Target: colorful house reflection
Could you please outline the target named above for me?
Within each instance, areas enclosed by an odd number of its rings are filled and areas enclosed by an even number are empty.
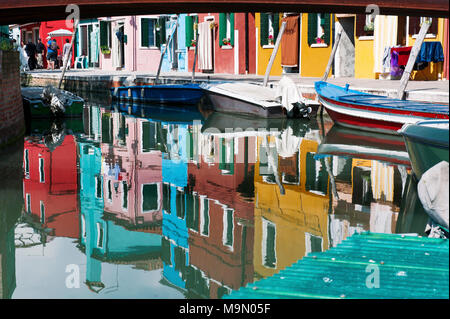
[[[61,144],[51,151],[44,143],[40,137],[35,136],[27,137],[24,143],[24,177],[23,181],[25,209],[26,213],[32,217],[33,222],[40,225],[40,227],[50,229],[46,234],[52,236],[61,237],[78,238],[79,234],[78,222],[79,216],[78,200],[77,196],[78,188],[77,157],[77,147],[74,135],[66,135]]]
[[[286,130],[279,135],[258,137],[258,160],[255,167],[255,218],[254,263],[256,277],[266,277],[274,274],[295,262],[310,252],[323,251],[328,248],[328,214],[330,202],[330,197],[328,184],[329,180],[323,159],[316,160],[314,156],[319,144],[315,137],[315,132],[309,132],[309,136],[304,136],[304,133],[295,135]],[[291,143],[285,143],[288,139]]]
[[[108,286],[102,279],[102,263],[127,264],[132,264],[139,268],[148,270],[161,268],[162,264],[160,259],[161,237],[158,233],[131,231],[119,223],[104,209],[106,188],[102,171],[102,155],[100,145],[92,142],[83,142],[79,144],[80,150],[80,161],[81,187],[80,191],[81,209],[80,219],[81,229],[79,248],[85,252],[87,258],[86,275],[86,284],[93,292],[99,292]]]

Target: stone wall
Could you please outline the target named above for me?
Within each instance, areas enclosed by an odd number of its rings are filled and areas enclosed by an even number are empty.
[[[0,147],[10,143],[24,135],[25,127],[25,123],[23,106],[21,94],[19,63],[19,53],[16,51],[4,51],[0,50]]]

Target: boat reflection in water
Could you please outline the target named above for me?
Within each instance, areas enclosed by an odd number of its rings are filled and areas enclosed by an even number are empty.
[[[371,136],[369,145],[351,137],[351,131],[341,132],[332,127],[332,121],[273,119],[258,119],[215,113],[200,113],[194,110],[178,112],[125,104],[106,106],[87,105],[81,124],[47,123],[53,130],[45,136],[36,128],[31,130],[24,144],[24,209],[21,223],[16,228],[16,270],[9,275],[17,277],[17,286],[11,297],[104,298],[219,298],[260,278],[271,276],[312,252],[325,251],[356,231],[367,230],[386,233],[417,231],[423,223],[422,210],[415,214],[410,213],[411,203],[405,196],[412,193],[413,187],[409,185],[409,167],[402,150],[394,150],[395,159],[372,157],[368,154],[386,154],[390,143],[379,143]],[[79,290],[67,287],[68,265],[76,265],[79,269]],[[39,276],[30,275],[35,267],[39,268]],[[344,149],[353,141],[351,154]],[[347,144],[342,134],[350,136]]]

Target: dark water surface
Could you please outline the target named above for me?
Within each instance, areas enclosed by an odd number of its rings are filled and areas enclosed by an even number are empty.
[[[427,218],[418,201],[405,149],[401,140],[336,128],[329,119],[266,121],[192,110],[169,111],[154,107],[142,107],[115,104],[103,107],[94,104],[86,106],[83,118],[55,122],[48,120],[32,120],[24,141],[0,152],[0,170],[5,177],[0,188],[1,219],[0,228],[1,285],[0,298],[219,298],[255,280],[273,275],[311,252],[326,251],[357,231],[368,231],[386,233],[423,233]]]

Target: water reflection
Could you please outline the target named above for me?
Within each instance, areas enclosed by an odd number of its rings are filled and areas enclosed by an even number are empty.
[[[386,233],[423,232],[427,219],[414,193],[415,182],[409,175],[409,163],[398,140],[385,141],[383,136],[364,136],[358,132],[336,129],[329,120],[259,120],[216,113],[208,114],[193,110],[171,111],[133,105],[114,104],[106,107],[88,105],[82,120],[59,123],[33,121],[23,144],[23,211],[19,222],[15,222],[15,250],[11,245],[11,230],[2,229],[2,237],[9,233],[9,247],[0,252],[17,264],[2,272],[2,282],[14,281],[17,274],[17,287],[3,297],[22,297],[93,298],[219,298],[257,279],[273,275],[309,253],[327,250],[355,232],[363,230]],[[39,270],[39,276],[30,272],[32,262]],[[69,269],[79,269],[79,278],[75,276]]]

